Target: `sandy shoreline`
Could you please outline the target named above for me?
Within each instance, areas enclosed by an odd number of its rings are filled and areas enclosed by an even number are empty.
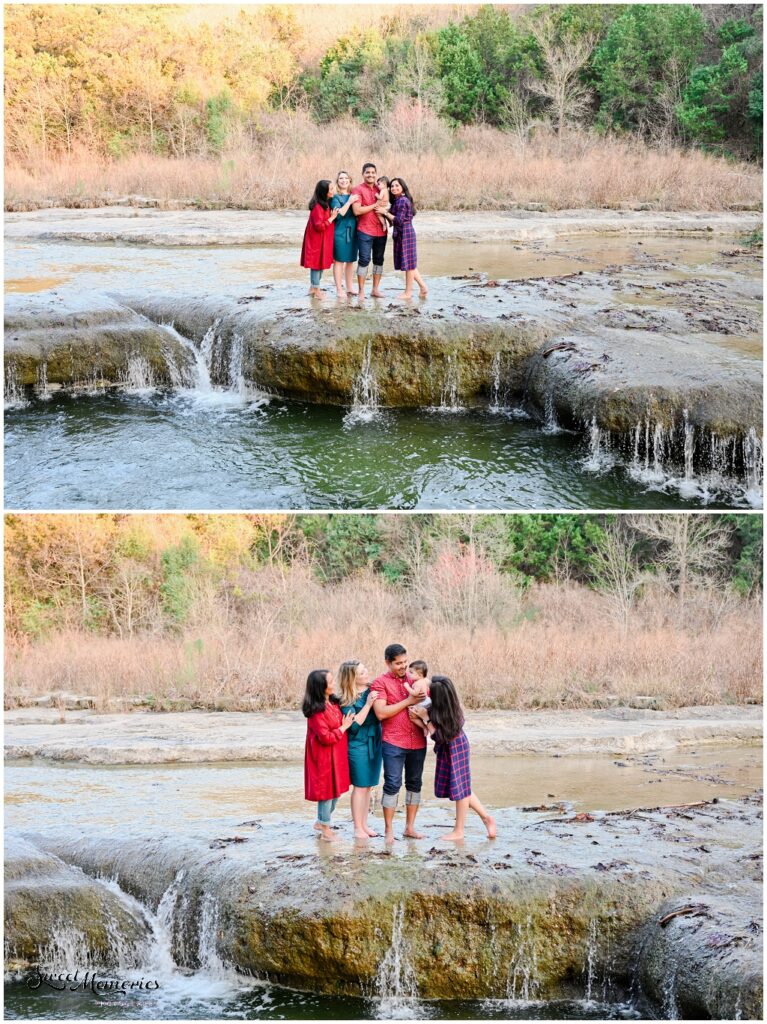
[[[205,712],[133,713],[100,715],[89,711],[65,712],[62,723],[58,710],[25,708],[5,712],[5,759],[32,757],[56,761],[96,764],[146,764],[251,761],[293,761],[302,759],[306,725],[299,712]],[[589,753],[618,755],[712,744],[760,744],[763,736],[761,706],[713,706],[684,708],[663,712],[623,708],[601,711],[471,712],[466,729],[476,754],[544,753],[561,756]]]

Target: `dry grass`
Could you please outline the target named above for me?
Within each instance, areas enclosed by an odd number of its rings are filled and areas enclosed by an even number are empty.
[[[457,623],[467,613],[466,595],[450,596],[438,610],[426,601],[423,587],[402,595],[376,578],[363,576],[332,588],[320,586],[308,570],[295,569],[286,574],[262,572],[252,590],[227,599],[205,588],[195,598],[195,619],[180,637],[149,635],[125,639],[88,636],[74,631],[24,646],[6,645],[6,704],[13,706],[29,695],[61,690],[94,696],[101,711],[115,707],[115,699],[140,695],[159,708],[196,706],[246,710],[297,707],[308,670],[317,667],[335,668],[344,658],[357,657],[379,671],[385,644],[395,639],[405,642],[411,655],[426,658],[432,670],[451,675],[469,708],[572,708],[602,706],[610,694],[624,702],[638,694],[656,695],[667,707],[761,700],[761,606],[705,591],[694,592],[686,609],[680,610],[675,596],[661,590],[644,593],[626,632],[611,619],[605,597],[577,586],[537,586],[524,595],[496,573],[480,583],[478,607],[492,593],[494,614],[483,613],[475,631]]]
[[[642,143],[575,133],[561,140],[543,131],[527,142],[491,128],[469,127],[454,133],[432,115],[414,124],[397,122],[405,115],[397,108],[377,130],[367,130],[352,120],[318,128],[302,115],[266,117],[255,137],[232,133],[228,152],[217,158],[205,156],[174,159],[138,153],[114,162],[83,151],[67,159],[25,167],[10,161],[5,174],[5,209],[18,210],[49,206],[98,207],[126,197],[148,197],[164,207],[271,209],[305,208],[317,177],[334,176],[343,167],[357,177],[363,160],[372,159],[390,175],[402,173],[422,209],[507,209],[516,205],[541,204],[547,209],[645,207],[668,210],[718,210],[762,206],[762,172],[756,165],[733,162],[694,151],[652,149]]]

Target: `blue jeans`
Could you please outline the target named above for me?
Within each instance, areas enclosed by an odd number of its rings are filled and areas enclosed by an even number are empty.
[[[367,268],[370,263],[372,253],[374,275],[382,275],[385,250],[387,241],[387,235],[379,236],[374,236],[358,231],[357,235],[358,247],[358,276],[366,276]]]
[[[323,271],[311,269],[310,272],[310,285],[313,287],[319,287],[321,280]]]
[[[326,825],[330,825],[331,821],[331,815],[337,804],[337,798],[317,802],[317,821],[321,824]]]
[[[402,785],[403,769],[405,775],[406,805],[420,803],[423,770],[426,756],[426,747],[411,749],[400,748],[384,741],[382,745],[384,781],[382,803],[383,807],[396,807],[399,791]]]

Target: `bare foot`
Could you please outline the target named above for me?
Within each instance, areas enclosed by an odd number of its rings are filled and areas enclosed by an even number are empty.
[[[453,830],[452,831],[439,837],[439,839],[447,841],[463,841],[464,837],[463,833],[459,833]]]
[[[315,822],[313,826],[314,829],[318,831],[322,831],[322,826],[319,822]]]
[[[409,300],[413,298],[412,293],[404,292],[395,297],[398,300]]]
[[[347,288],[347,294],[350,296],[354,296],[359,295],[357,291],[351,288]]]
[[[426,298],[428,295],[428,289],[419,289],[419,297],[422,298]]]
[[[355,829],[353,834],[355,839],[362,839],[367,840],[371,835],[366,831],[359,831]]]
[[[385,297],[383,293],[377,290],[373,290],[371,293],[371,297],[376,297],[381,298]]]
[[[487,818],[484,822],[487,830],[488,838],[492,839],[496,839],[496,820],[491,816],[489,814]]]
[[[321,833],[320,838],[325,841],[330,842],[339,842],[339,837],[335,835],[329,827],[325,826],[320,829]]]
[[[385,843],[392,843],[395,841],[395,837],[393,831],[386,830],[385,835]]]
[[[418,832],[413,829],[406,829],[403,834],[404,837],[416,839],[421,839],[425,838],[424,834]]]
[[[347,296],[347,293],[343,290],[338,290],[337,288],[336,294],[338,298],[343,298],[344,300]]]
[[[380,837],[380,833],[378,833],[372,829],[365,825],[365,827],[368,837],[374,838],[375,837]]]

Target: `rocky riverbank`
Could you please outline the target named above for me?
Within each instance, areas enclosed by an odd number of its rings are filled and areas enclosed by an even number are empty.
[[[180,964],[194,971],[212,938],[218,961],[283,984],[329,993],[359,994],[369,990],[388,956],[420,997],[563,998],[578,993],[607,995],[616,986],[640,988],[664,1016],[761,1019],[761,799],[606,814],[522,815],[517,811],[498,811],[499,838],[494,842],[471,839],[464,848],[444,848],[433,812],[423,814],[424,842],[398,843],[396,851],[370,844],[321,847],[299,826],[260,819],[241,822],[224,837],[198,828],[194,836],[156,834],[126,838],[92,833],[67,839],[27,833],[12,855],[16,881],[6,902],[6,940],[17,965],[38,946],[56,947],[56,933],[42,909],[63,885],[69,893],[72,866],[85,872],[71,914],[82,936],[82,948],[96,958],[107,921],[111,923],[113,963],[118,945],[124,959],[141,960],[140,923],[118,924],[108,905],[82,910],[95,878],[110,878],[120,890],[156,914],[161,906],[171,925],[174,954]],[[29,869],[30,864],[51,867],[45,887]],[[42,853],[30,858],[29,843]]]

